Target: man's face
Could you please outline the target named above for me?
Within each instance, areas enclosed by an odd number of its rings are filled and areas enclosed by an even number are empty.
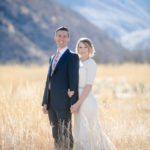
[[[62,49],[66,47],[68,42],[69,42],[70,38],[68,35],[68,32],[66,31],[61,30],[57,31],[57,32],[54,38],[56,42],[58,49]]]

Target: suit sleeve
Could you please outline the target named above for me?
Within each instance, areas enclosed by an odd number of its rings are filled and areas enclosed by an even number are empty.
[[[42,107],[44,104],[48,104],[48,92],[49,78],[50,64],[51,58],[49,61],[49,67],[47,75],[45,87],[42,101]]]
[[[68,67],[68,72],[69,86],[70,90],[75,92],[74,94],[70,99],[71,105],[73,105],[78,99],[78,92],[79,76],[79,58],[77,54],[72,54],[72,56],[69,60]]]

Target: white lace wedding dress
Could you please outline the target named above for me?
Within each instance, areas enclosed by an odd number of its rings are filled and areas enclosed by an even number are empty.
[[[88,96],[81,105],[78,113],[74,115],[74,132],[75,150],[116,150],[116,149],[112,143],[106,135],[102,130],[99,123],[98,118],[98,114],[97,110],[98,108],[96,100],[91,91]],[[93,84],[96,72],[96,64],[94,60],[90,58],[89,59],[83,62],[80,62],[79,77],[79,98],[81,94],[86,84]]]

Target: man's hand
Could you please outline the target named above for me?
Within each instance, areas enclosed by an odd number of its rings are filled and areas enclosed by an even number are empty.
[[[47,105],[45,103],[42,108],[42,110],[44,114],[48,114]]]

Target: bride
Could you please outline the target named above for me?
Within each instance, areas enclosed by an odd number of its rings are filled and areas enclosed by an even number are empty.
[[[78,40],[76,47],[76,51],[79,55],[81,58],[80,62],[79,75],[79,99],[75,104],[71,106],[71,112],[74,113],[74,132],[75,146],[75,150],[116,150],[115,146],[114,146],[110,140],[103,131],[100,126],[98,119],[98,110],[97,112],[98,106],[96,100],[93,94],[92,93],[92,87],[93,83],[96,73],[96,65],[95,61],[91,58],[94,54],[95,51],[92,43],[90,39],[86,38],[82,38]],[[70,98],[74,93],[74,92],[68,90],[68,94]]]

